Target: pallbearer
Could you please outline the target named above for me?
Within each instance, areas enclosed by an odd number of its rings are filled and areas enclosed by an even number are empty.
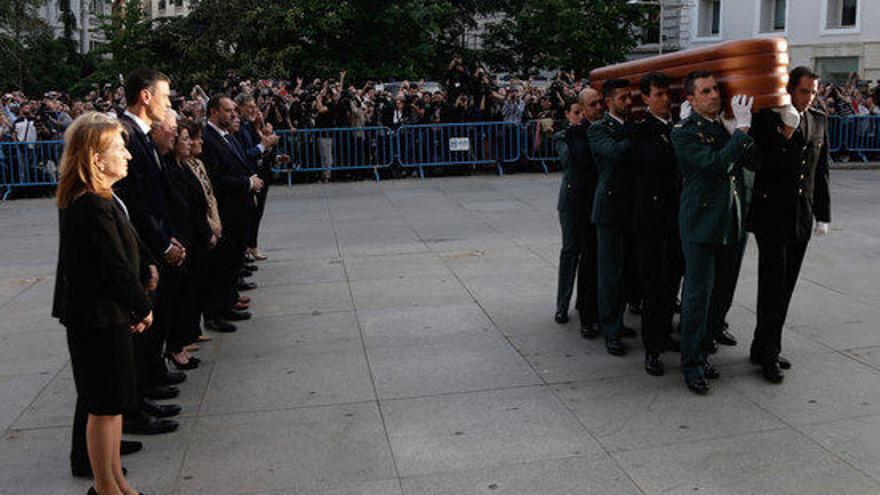
[[[681,249],[678,237],[678,216],[681,178],[670,139],[673,124],[670,109],[669,79],[662,73],[650,73],[640,80],[640,90],[648,112],[634,125],[633,144],[631,153],[634,173],[634,190],[633,221],[635,246],[642,297],[642,339],[646,350],[645,371],[658,377],[664,373],[662,353],[673,345],[669,336],[672,324],[673,310],[682,271]]]
[[[755,175],[755,186],[748,226],[755,235],[759,251],[758,274],[757,324],[750,354],[751,361],[761,365],[764,378],[773,383],[779,383],[785,378],[780,368],[788,368],[790,364],[780,357],[782,329],[807,246],[814,228],[817,235],[827,234],[830,218],[830,203],[827,134],[827,115],[811,106],[817,91],[818,75],[807,67],[797,67],[791,72],[787,89],[799,119],[784,121],[785,112],[767,109],[757,114],[750,132],[758,146],[762,167]]]
[[[681,326],[681,358],[686,384],[694,393],[705,394],[711,389],[706,379],[718,378],[718,373],[707,361],[707,353],[704,344],[708,322],[718,318],[710,312],[718,310],[718,306],[709,305],[714,291],[727,292],[735,282],[739,263],[738,249],[745,234],[743,223],[743,165],[753,162],[754,142],[748,134],[751,123],[752,100],[736,95],[731,102],[737,128],[730,135],[720,120],[721,98],[719,86],[712,74],[706,71],[695,71],[684,80],[687,98],[693,108],[693,114],[672,129],[671,139],[683,179],[679,221],[685,264]]]

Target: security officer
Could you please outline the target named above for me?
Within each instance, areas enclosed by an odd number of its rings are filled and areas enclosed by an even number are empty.
[[[625,118],[629,115],[632,103],[628,80],[623,79],[610,79],[603,86],[603,97],[608,111],[602,119],[590,126],[588,134],[591,149],[598,171],[598,182],[593,204],[592,220],[597,226],[598,258],[598,302],[599,324],[605,338],[606,350],[613,355],[623,355],[626,351],[620,337],[634,337],[636,332],[624,326],[623,315],[625,307],[624,268],[624,234],[631,221],[632,185],[632,171],[627,154],[630,146]]]
[[[761,365],[763,377],[771,383],[781,383],[784,377],[781,368],[790,368],[790,363],[779,356],[781,349],[781,333],[806,249],[816,222],[815,230],[818,236],[827,233],[830,217],[830,202],[827,133],[827,115],[811,106],[817,92],[818,75],[807,67],[797,67],[791,72],[787,89],[791,96],[793,106],[800,118],[797,124],[791,126],[786,124],[779,112],[767,109],[757,114],[750,133],[755,140],[763,166],[756,174],[752,206],[747,226],[755,235],[759,250],[758,273],[757,323],[750,354],[751,361]]]
[[[726,292],[734,282],[738,263],[738,248],[744,235],[742,210],[743,180],[743,165],[753,160],[755,142],[747,135],[751,122],[751,99],[736,95],[732,100],[736,129],[731,136],[720,121],[721,99],[719,85],[709,71],[694,71],[685,79],[685,92],[694,112],[686,119],[675,125],[671,133],[671,140],[683,179],[679,221],[685,264],[681,326],[681,359],[686,385],[694,393],[705,394],[711,389],[707,381],[720,375],[707,361],[707,353],[703,344],[707,331],[707,323],[714,319],[713,311],[718,309],[709,304],[714,291]]]
[[[557,206],[562,234],[562,248],[560,253],[557,304],[555,322],[563,324],[568,321],[568,308],[576,276],[577,280],[576,307],[580,315],[581,334],[586,338],[595,338],[598,334],[597,328],[596,289],[597,282],[596,231],[591,221],[592,203],[596,186],[597,174],[587,137],[587,131],[592,122],[600,118],[602,112],[600,95],[594,90],[589,88],[582,91],[578,100],[566,102],[566,116],[569,126],[553,135],[554,145],[561,158],[563,174]]]
[[[634,125],[632,159],[634,171],[634,190],[633,221],[636,257],[643,301],[641,316],[641,332],[646,354],[644,367],[647,373],[656,376],[665,374],[661,354],[673,345],[669,335],[672,325],[674,303],[678,292],[678,282],[683,270],[677,220],[681,187],[681,178],[670,140],[673,123],[670,109],[669,78],[661,73],[649,73],[640,80],[640,90],[647,109],[645,116]]]

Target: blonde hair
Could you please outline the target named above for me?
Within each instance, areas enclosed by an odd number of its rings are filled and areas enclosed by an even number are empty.
[[[114,118],[102,113],[94,112],[87,112],[73,121],[64,134],[64,149],[60,163],[60,176],[56,196],[56,201],[59,208],[65,208],[77,197],[86,192],[91,192],[108,199],[111,197],[112,191],[105,183],[103,174],[97,166],[95,155],[108,149],[114,136],[124,131],[123,126]]]

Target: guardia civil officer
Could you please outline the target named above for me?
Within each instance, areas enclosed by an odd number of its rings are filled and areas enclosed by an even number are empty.
[[[563,175],[557,207],[562,234],[562,246],[560,255],[556,313],[555,322],[562,324],[568,322],[568,308],[576,278],[577,282],[576,305],[580,319],[581,333],[586,339],[598,336],[597,317],[597,281],[596,230],[591,221],[592,204],[596,186],[597,173],[586,132],[593,121],[602,116],[601,98],[595,90],[588,88],[580,92],[579,99],[566,102],[566,118],[569,126],[554,135],[554,145],[561,158]]]
[[[627,154],[631,145],[625,120],[630,112],[632,100],[628,81],[623,79],[611,79],[604,84],[602,92],[607,111],[603,118],[589,127],[588,134],[590,146],[598,171],[598,182],[593,204],[592,220],[597,229],[598,261],[598,302],[599,324],[605,338],[606,350],[613,355],[624,355],[626,350],[621,337],[635,336],[635,331],[624,327],[623,314],[625,309],[624,266],[624,235],[631,222],[632,182],[632,171]]]
[[[633,222],[635,246],[642,297],[641,334],[646,353],[644,366],[647,373],[656,376],[664,375],[662,353],[675,345],[669,336],[672,325],[673,310],[683,269],[677,219],[681,189],[681,178],[670,138],[673,123],[670,109],[669,78],[661,73],[650,73],[640,80],[640,91],[647,108],[645,116],[634,124],[633,141],[631,152],[634,173]]]
[[[685,92],[694,112],[686,119],[675,125],[671,133],[671,140],[683,179],[679,223],[685,263],[681,324],[681,361],[686,384],[691,391],[704,395],[711,389],[707,381],[720,375],[707,361],[707,351],[703,344],[707,331],[707,322],[715,319],[719,307],[709,303],[714,291],[726,292],[735,281],[739,265],[738,249],[744,236],[742,205],[744,190],[742,166],[753,163],[754,141],[748,134],[751,123],[751,99],[736,95],[731,102],[737,129],[730,135],[720,120],[721,96],[718,84],[710,71],[694,71],[685,79]]]
[[[787,89],[791,96],[792,104],[799,117],[796,122],[784,122],[784,114],[774,110],[763,110],[756,115],[750,133],[757,145],[762,166],[756,174],[751,213],[748,218],[748,228],[754,233],[759,249],[758,272],[757,323],[749,359],[761,366],[763,378],[773,383],[781,383],[784,377],[781,368],[791,367],[788,361],[780,357],[782,329],[807,246],[814,228],[817,235],[827,234],[830,218],[830,202],[826,114],[811,106],[817,92],[818,75],[809,68],[797,67],[791,72]]]

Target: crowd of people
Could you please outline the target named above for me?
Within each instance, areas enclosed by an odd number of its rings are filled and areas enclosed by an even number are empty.
[[[608,354],[623,355],[628,351],[623,339],[637,337],[636,331],[623,324],[626,307],[641,314],[641,335],[645,351],[644,370],[655,377],[665,373],[663,356],[666,351],[679,352],[686,387],[697,394],[707,394],[721,373],[709,363],[709,355],[718,351],[718,345],[738,344],[725,319],[732,303],[749,233],[753,233],[758,245],[757,321],[749,359],[759,366],[764,380],[779,384],[792,364],[781,355],[783,327],[810,236],[828,234],[830,221],[828,115],[814,104],[819,88],[817,74],[807,67],[793,69],[787,86],[792,105],[752,112],[752,100],[740,95],[730,95],[730,113],[723,113],[721,89],[710,71],[694,71],[684,81],[686,100],[681,101],[681,115],[673,115],[669,78],[658,72],[642,77],[639,90],[647,111],[639,119],[632,115],[632,95],[629,81],[615,78],[604,83],[601,95],[591,88],[565,103],[567,127],[553,135],[562,156],[563,175],[558,204],[562,238],[555,320],[562,325],[569,321],[569,304],[576,285],[576,304],[583,338],[603,337]],[[675,310],[680,311],[679,340],[672,337]]]
[[[60,214],[60,243],[53,313],[66,328],[77,397],[70,461],[73,476],[95,478],[90,494],[111,495],[136,493],[127,482],[118,457],[141,449],[141,443],[121,440],[122,433],[156,435],[175,431],[180,424],[172,418],[183,412],[180,405],[158,402],[176,398],[188,371],[198,369],[200,361],[195,355],[201,343],[213,339],[207,332],[236,332],[235,322],[251,318],[249,297],[243,294],[257,285],[248,280],[258,268],[255,262],[267,259],[256,244],[268,186],[267,171],[276,160],[277,138],[263,121],[252,95],[244,92],[233,98],[222,92],[207,98],[205,121],[191,119],[172,110],[170,79],[157,71],[136,70],[127,77],[123,89],[126,107],[114,116],[95,111],[84,112],[67,127],[56,196]]]

